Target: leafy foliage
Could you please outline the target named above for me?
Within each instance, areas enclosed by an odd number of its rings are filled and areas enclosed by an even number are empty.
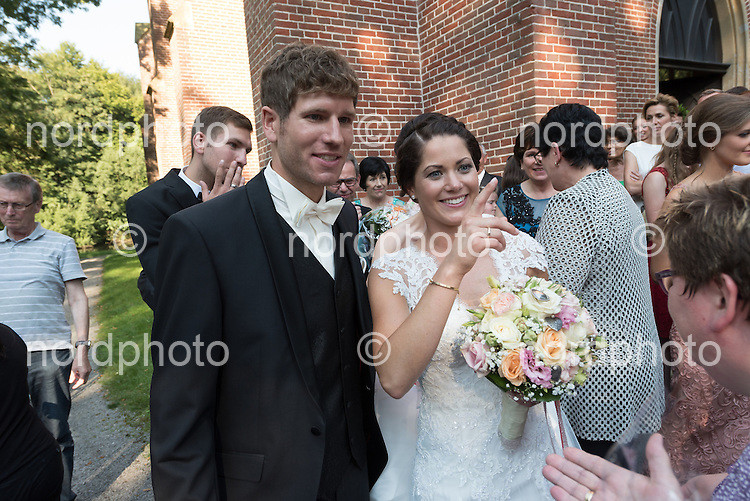
[[[13,65],[0,70],[0,123],[6,130],[0,132],[0,173],[15,171],[29,173],[42,184],[44,195],[44,208],[37,219],[45,226],[74,238],[79,246],[108,246],[115,229],[125,221],[124,199],[147,185],[139,121],[143,115],[143,103],[137,82],[119,74],[109,72],[96,62],[88,62],[73,45],[64,42],[57,51],[34,54],[26,68]],[[15,94],[7,96],[1,92],[6,82],[15,84]]]
[[[30,54],[35,45],[34,39],[30,36],[29,31],[39,28],[40,24],[47,19],[58,25],[60,24],[60,13],[89,5],[98,6],[102,0],[0,0],[0,63],[20,63]]]

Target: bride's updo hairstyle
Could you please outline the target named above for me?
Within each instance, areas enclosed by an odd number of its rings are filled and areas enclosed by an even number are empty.
[[[695,165],[700,163],[704,150],[717,143],[724,135],[739,130],[750,118],[750,98],[742,96],[723,93],[714,95],[700,103],[694,108],[688,117],[685,129],[686,133],[680,147],[680,154],[684,165]]]
[[[547,156],[551,148],[551,143],[557,143],[563,158],[576,168],[582,169],[589,165],[597,169],[607,168],[608,162],[607,151],[604,147],[604,129],[600,117],[591,109],[586,106],[576,103],[567,103],[555,107],[549,110],[539,123],[539,135],[540,145],[538,149],[543,156]]]
[[[470,154],[475,167],[478,171],[479,162],[482,155],[480,145],[472,133],[467,129],[465,125],[454,118],[438,113],[433,112],[420,115],[406,123],[401,130],[394,146],[396,158],[395,171],[398,183],[402,191],[401,195],[406,195],[408,190],[414,186],[414,180],[422,159],[424,145],[430,140],[439,136],[457,136],[463,139]]]

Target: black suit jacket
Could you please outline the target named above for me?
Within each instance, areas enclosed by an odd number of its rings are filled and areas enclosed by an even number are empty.
[[[154,289],[159,241],[163,227],[167,219],[172,215],[199,202],[193,191],[179,176],[180,169],[174,168],[167,175],[129,198],[126,203],[126,213],[131,227],[135,248],[140,250],[138,255],[143,269],[138,281],[138,287],[144,301],[153,311],[156,303]]]
[[[159,350],[153,351],[154,369],[151,391],[151,446],[154,492],[157,499],[206,500],[224,499],[315,500],[321,473],[325,439],[325,424],[318,397],[326,388],[317,388],[311,348],[289,249],[288,234],[281,227],[262,172],[243,187],[204,204],[177,213],[168,220],[162,232],[156,278],[157,304],[152,338],[167,347],[180,340],[192,345],[200,334],[202,366],[194,359],[182,366],[166,360],[161,364]],[[368,472],[372,486],[385,465],[386,453],[373,410],[374,370],[356,359],[361,371]],[[358,327],[362,333],[371,333],[371,317],[365,284],[350,235],[345,242],[346,256],[355,274]],[[341,233],[357,234],[357,217],[353,206],[347,202],[335,224]],[[228,350],[226,363],[218,367],[207,363],[207,344],[223,342]],[[224,353],[217,348],[212,359],[220,361]]]
[[[496,191],[499,195],[500,191],[501,177],[490,173],[485,170],[484,174],[480,182],[480,188],[484,188],[492,179],[497,179]]]

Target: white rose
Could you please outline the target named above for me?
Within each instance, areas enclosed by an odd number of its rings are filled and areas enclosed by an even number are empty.
[[[529,290],[524,292],[522,296],[523,307],[536,316],[543,318],[557,313],[560,311],[562,299],[558,294],[547,288],[535,288],[533,292]],[[542,295],[546,295],[547,300],[541,301],[536,298],[533,294]]]
[[[568,342],[569,347],[577,346],[580,343],[585,340],[588,333],[588,328],[586,323],[580,321],[574,323],[565,331]]]
[[[492,333],[495,337],[502,345],[504,349],[515,349],[525,344],[521,341],[522,335],[520,331],[510,318],[503,317],[496,317],[490,313],[482,319],[482,330]]]

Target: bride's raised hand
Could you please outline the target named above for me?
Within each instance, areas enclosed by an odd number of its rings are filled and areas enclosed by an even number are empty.
[[[507,232],[516,235],[518,231],[505,217],[487,216],[483,214],[484,208],[486,203],[497,184],[497,179],[492,179],[477,196],[469,210],[463,219],[457,233],[450,251],[445,260],[463,274],[467,273],[474,265],[478,257],[485,255],[492,249],[499,251],[504,250],[506,243],[502,232]]]

